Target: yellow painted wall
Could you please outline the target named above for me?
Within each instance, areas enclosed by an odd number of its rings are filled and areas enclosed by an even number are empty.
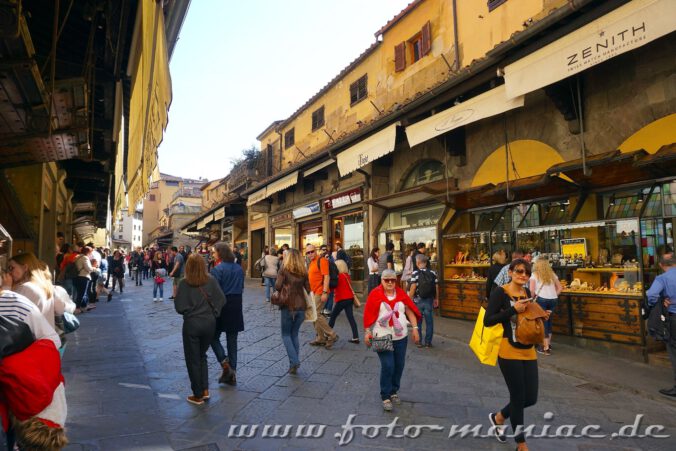
[[[545,173],[548,168],[564,161],[563,157],[554,149],[546,144],[533,140],[517,140],[509,144],[511,159],[509,163],[509,180],[528,177]],[[501,146],[490,154],[484,161],[475,174],[471,184],[472,187],[480,186],[489,183],[497,184],[506,181],[506,159],[505,146]],[[515,174],[513,167],[517,168]]]
[[[398,104],[405,104],[421,93],[447,80],[451,73],[442,56],[453,66],[455,59],[452,0],[426,0],[402,18],[383,34],[381,44],[356,67],[280,129],[283,134],[294,128],[295,145],[283,150],[282,170],[327,147],[332,142],[325,129],[336,141],[381,116],[381,112],[389,112]],[[565,0],[509,0],[489,13],[486,1],[458,1],[458,36],[460,44],[460,67],[465,67],[516,32],[524,29],[524,22],[532,18],[535,22],[553,9],[566,4]],[[399,73],[394,71],[394,46],[403,41],[407,41],[419,32],[427,21],[431,21],[432,47],[430,53],[413,64],[407,47],[407,68]],[[368,98],[350,107],[349,86],[364,74],[368,74]],[[312,113],[323,105],[325,109],[325,125],[316,131],[312,131]],[[262,149],[280,139],[277,130],[272,129],[260,139]],[[274,168],[278,169],[277,157]],[[390,17],[383,17],[384,23]],[[299,99],[299,107],[304,99]]]
[[[633,151],[643,149],[652,155],[664,145],[671,144],[676,142],[676,113],[675,113],[659,119],[643,127],[628,138],[619,146],[619,150],[624,153]]]

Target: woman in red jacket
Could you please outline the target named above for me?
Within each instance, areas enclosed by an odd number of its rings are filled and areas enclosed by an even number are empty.
[[[349,322],[353,336],[350,342],[358,344],[360,342],[356,323],[354,318],[353,311],[355,293],[352,288],[349,274],[349,270],[345,261],[339,259],[334,262],[339,271],[338,284],[334,291],[335,304],[330,316],[329,325],[333,329],[336,320],[340,313],[344,310]]]
[[[373,339],[385,339],[389,336],[392,342],[392,350],[384,350],[377,353],[381,363],[380,384],[380,392],[384,411],[391,411],[394,404],[401,404],[398,392],[405,362],[407,343],[407,327],[410,322],[412,328],[413,338],[416,344],[420,341],[417,325],[421,318],[421,313],[404,290],[397,286],[396,272],[390,269],[385,269],[381,275],[381,284],[372,290],[368,297],[364,313],[365,343],[370,349]]]

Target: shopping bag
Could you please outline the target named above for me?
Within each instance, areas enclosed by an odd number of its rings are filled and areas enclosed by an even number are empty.
[[[317,319],[317,309],[313,295],[304,290],[304,292],[306,301],[305,322],[315,322]]]
[[[490,327],[484,327],[485,308],[481,307],[478,315],[469,345],[481,363],[494,366],[496,365],[500,343],[503,336],[503,327],[500,323]]]

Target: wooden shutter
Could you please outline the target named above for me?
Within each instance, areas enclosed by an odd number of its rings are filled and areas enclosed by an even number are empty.
[[[422,37],[421,48],[421,55],[424,56],[430,53],[431,49],[431,25],[429,21],[422,27],[421,33]]]
[[[396,45],[394,49],[395,57],[395,72],[399,72],[404,70],[406,66],[405,49],[405,42],[401,42],[400,44]]]

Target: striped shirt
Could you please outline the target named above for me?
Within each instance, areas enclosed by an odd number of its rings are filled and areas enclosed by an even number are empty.
[[[0,316],[11,318],[24,322],[29,326],[36,339],[48,339],[54,342],[57,349],[61,347],[61,342],[58,335],[55,330],[47,321],[36,305],[25,297],[9,290],[2,290],[0,293]]]

